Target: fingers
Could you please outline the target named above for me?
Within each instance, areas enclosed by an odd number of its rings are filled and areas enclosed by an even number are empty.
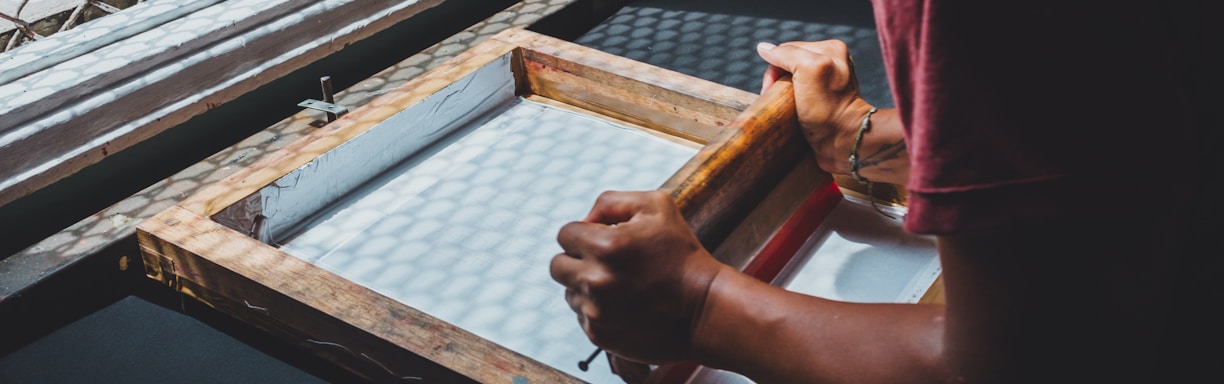
[[[597,317],[598,311],[589,300],[593,292],[606,288],[616,280],[603,259],[607,254],[614,235],[612,227],[599,224],[573,222],[563,226],[558,238],[565,252],[555,255],[550,263],[550,274],[554,280],[567,288],[566,298],[572,309],[587,317]]]
[[[570,289],[577,290],[583,290],[578,283],[578,275],[581,271],[583,267],[583,261],[566,253],[562,253],[554,256],[550,264],[550,274],[554,281]]]
[[[590,296],[593,291],[605,289],[614,284],[616,278],[606,265],[596,260],[586,260],[573,257],[569,254],[562,253],[554,256],[550,264],[550,274],[555,281],[578,294]],[[568,291],[566,295],[572,295]]]
[[[769,65],[763,75],[761,91],[760,92],[762,95],[778,79],[787,72],[782,69],[773,65]],[[767,42],[760,42],[757,46],[758,54],[763,57],[767,54],[763,51],[767,51],[775,47],[775,45]]]
[[[566,287],[565,299],[570,308],[578,315],[579,321],[585,329],[589,327],[588,321],[600,318],[600,312],[590,296],[590,287],[594,279],[596,285],[603,283],[605,274],[600,273],[598,269],[590,269],[589,262],[574,258],[566,254],[557,254],[553,259],[550,265],[550,272],[554,280]]]
[[[787,72],[778,67],[770,65],[765,71],[763,76],[762,85],[760,93],[763,94],[776,82],[785,75],[787,74]]]
[[[587,296],[572,289],[567,289],[565,296],[567,303],[571,309],[577,316],[578,322],[590,337],[591,331],[591,325],[590,320],[599,318],[598,308],[594,305],[592,300]]]
[[[606,191],[600,195],[591,211],[583,221],[590,223],[600,223],[609,225],[623,223],[628,221],[638,214],[653,212],[655,204],[664,203],[670,200],[670,195],[659,191]]]
[[[765,74],[765,85],[771,84],[780,76],[779,71],[794,74],[802,71],[804,67],[814,67],[824,62],[830,62],[837,65],[850,65],[851,61],[845,43],[839,40],[826,40],[813,42],[790,42],[779,45],[763,42],[757,45],[758,55],[770,65]]]
[[[624,238],[629,232],[617,228],[617,223],[625,223],[640,213],[654,211],[657,204],[670,202],[670,195],[658,191],[646,192],[619,192],[612,191],[601,194],[587,219],[582,222],[571,222],[561,227],[556,239],[564,252],[554,256],[550,264],[550,273],[553,279],[567,288],[566,299],[574,311],[588,317],[598,314],[597,308],[593,308],[590,298],[592,289],[603,289],[614,279],[603,259],[618,252],[625,243]]]
[[[608,225],[586,222],[572,222],[563,226],[558,233],[557,241],[565,253],[574,258],[581,259],[604,252],[611,247],[615,233],[611,233],[613,227]]]
[[[600,194],[591,210],[583,221],[588,223],[615,224],[627,221],[633,217],[633,215],[640,211],[640,204],[636,204],[631,197],[631,192],[611,191],[607,191]]]
[[[778,70],[790,73],[796,72],[798,62],[793,52],[787,53],[792,49],[779,49],[779,47],[771,43],[763,42],[757,44],[757,51],[759,56],[771,66],[771,70]]]
[[[701,248],[670,194],[662,191],[641,192],[608,192],[601,194],[585,220],[566,224],[558,231],[557,240],[563,250],[551,259],[550,272],[553,279],[565,287],[564,299],[576,315],[579,324],[591,342],[606,350],[629,354],[645,361],[673,361],[687,357],[686,331],[692,322],[690,312],[699,298],[687,286],[705,286],[692,277],[707,269],[703,263],[718,263]]]
[[[770,65],[778,67],[787,72],[793,73],[799,70],[799,66],[806,60],[822,57],[838,61],[849,62],[849,51],[845,43],[839,40],[824,40],[812,42],[789,42],[778,45],[763,42],[757,45],[758,55]]]

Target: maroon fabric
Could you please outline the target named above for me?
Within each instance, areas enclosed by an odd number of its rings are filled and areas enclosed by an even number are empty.
[[[1095,8],[1082,2],[994,2],[919,0],[875,0],[875,12],[886,68],[903,125],[912,162],[906,230],[924,234],[952,234],[1053,220],[1078,210],[1154,197],[1169,185],[1155,181],[1184,177],[1176,160],[1187,140],[1192,140],[1194,120],[1187,106],[1188,95],[1180,87],[1176,69],[1182,64],[1171,26],[1176,23],[1157,2],[1095,2]],[[1154,103],[1150,95],[1162,95]]]
[[[1217,183],[1221,178],[1218,100],[1220,64],[1211,57],[1220,49],[1218,0],[1006,2],[931,0],[873,0],[885,65],[904,126],[912,164],[905,229],[919,234],[952,235],[1035,226],[1061,229],[1066,236],[1048,277],[1065,271],[1099,271],[1092,286],[1047,286],[1061,305],[1076,306],[1076,318],[1032,314],[1031,320],[1083,331],[1081,339],[1053,346],[1047,364],[1074,363],[1071,374],[1100,373],[1100,378],[1067,382],[1193,382],[1218,375],[1219,353],[1206,353],[1224,344],[1224,330],[1214,312],[1224,300],[1219,274],[1224,268]],[[1092,361],[1108,362],[1097,370],[1085,368],[1075,356],[1084,345],[1096,345]]]

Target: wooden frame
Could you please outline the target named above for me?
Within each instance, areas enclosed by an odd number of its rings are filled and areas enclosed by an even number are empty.
[[[796,125],[793,96],[787,80],[760,96],[615,56],[528,31],[513,29],[501,34],[268,157],[139,224],[137,232],[147,276],[333,361],[373,381],[398,381],[410,376],[432,382],[484,382],[539,383],[580,382],[577,378],[522,355],[318,267],[257,239],[274,225],[264,213],[259,191],[304,168],[408,107],[421,103],[493,61],[509,59],[516,94],[653,131],[659,135],[703,144],[695,156],[659,188],[670,192],[705,246],[725,263],[764,275],[777,272],[778,262],[759,255],[790,256],[769,241],[799,209],[808,220],[819,220],[841,196],[831,178],[816,167]]]

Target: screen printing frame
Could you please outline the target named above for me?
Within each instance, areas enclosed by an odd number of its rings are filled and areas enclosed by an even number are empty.
[[[511,28],[250,166],[140,223],[137,232],[147,276],[376,382],[397,382],[409,378],[433,382],[563,383],[581,380],[325,270],[259,240],[269,226],[260,192],[328,157],[399,112],[444,93],[461,80],[493,62],[509,58],[516,95],[639,128],[664,137],[701,144],[698,153],[659,188],[670,193],[700,240],[719,260],[768,281],[794,253],[786,244],[807,237],[794,218],[817,224],[842,197],[832,178],[817,167],[797,126],[790,82],[784,79],[761,96],[524,30]],[[324,203],[345,192],[320,192],[337,194],[316,199]]]

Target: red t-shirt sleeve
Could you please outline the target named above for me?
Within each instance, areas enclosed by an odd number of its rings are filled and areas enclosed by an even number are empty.
[[[1165,20],[1154,3],[1116,4],[1107,10],[1060,3],[1057,10],[1023,2],[989,2],[876,0],[875,13],[887,72],[906,135],[911,164],[906,230],[919,234],[954,234],[1057,219],[1094,204],[1115,204],[1151,192],[1153,187],[1134,182],[1124,190],[1101,193],[1110,184],[1143,177],[1168,165],[1152,161],[1153,150],[1167,151],[1186,138],[1188,123],[1178,120],[1185,100],[1168,68],[1178,57],[1172,45],[1161,44]]]

